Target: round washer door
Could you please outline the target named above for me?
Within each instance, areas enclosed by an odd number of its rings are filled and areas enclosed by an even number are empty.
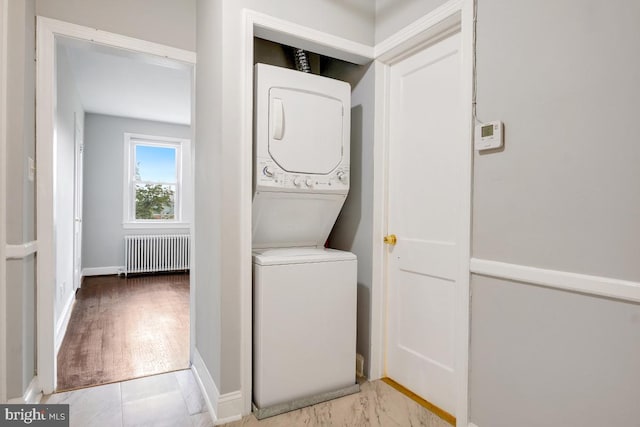
[[[269,152],[274,161],[284,170],[295,173],[318,174],[327,174],[334,170],[342,161],[343,151],[343,119],[344,109],[340,100],[322,94],[299,90],[273,87],[269,92]]]

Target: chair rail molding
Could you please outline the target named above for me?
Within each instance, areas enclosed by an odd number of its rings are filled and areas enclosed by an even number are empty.
[[[474,258],[471,258],[470,269],[473,274],[511,280],[558,289],[635,302],[640,302],[640,282],[630,281],[612,278],[555,270]]]
[[[25,258],[31,255],[36,253],[38,249],[38,241],[31,241],[26,243],[20,244],[7,244],[5,249],[5,253],[6,259],[12,260]]]

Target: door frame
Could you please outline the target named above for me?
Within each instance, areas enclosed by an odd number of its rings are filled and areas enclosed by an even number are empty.
[[[6,297],[6,220],[6,178],[5,174],[6,168],[6,144],[7,80],[8,16],[8,0],[0,0],[0,172],[0,215],[0,257],[0,359],[3,363],[0,363],[0,403],[7,402],[7,390],[6,341],[7,336]]]
[[[430,45],[460,31],[462,41],[461,56],[461,104],[465,107],[462,113],[466,125],[462,135],[467,144],[463,160],[463,180],[466,184],[464,190],[460,195],[461,217],[459,225],[459,279],[455,297],[455,310],[456,410],[457,425],[467,426],[469,421],[468,412],[469,403],[468,386],[470,322],[470,272],[472,203],[473,131],[474,40],[474,0],[451,0],[375,46],[376,65],[375,74],[376,96],[374,142],[374,163],[373,262],[374,268],[372,282],[372,337],[371,378],[380,378],[386,375],[386,361],[385,357],[387,316],[387,251],[382,238],[388,233],[388,163],[390,91],[390,69],[393,64]]]
[[[37,368],[39,384],[46,395],[55,391],[57,376],[55,337],[55,262],[54,173],[55,113],[56,95],[55,40],[57,36],[68,37],[122,49],[164,57],[193,65],[193,82],[195,78],[196,53],[134,38],[40,16],[38,16],[36,46],[37,50],[36,81],[36,135],[37,183],[36,192],[38,247],[37,280]],[[190,309],[191,325],[190,338],[191,344],[190,353],[193,354],[195,320],[194,311],[195,288],[192,274],[191,279],[191,300]],[[192,133],[195,128],[194,119],[195,97],[192,93]]]
[[[82,258],[82,232],[83,192],[84,148],[84,125],[80,130],[82,135],[80,141],[78,139],[79,122],[78,117],[79,113],[74,111],[74,214],[73,225],[74,223],[73,260],[74,264],[73,271],[73,291],[75,292],[81,287],[82,277],[82,270],[81,266]],[[79,237],[76,239],[76,228],[79,227]],[[79,259],[80,264],[76,275],[76,266]]]

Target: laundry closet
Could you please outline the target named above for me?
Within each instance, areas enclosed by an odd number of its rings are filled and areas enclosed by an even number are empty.
[[[258,419],[359,391],[356,381],[356,348],[358,335],[368,335],[368,322],[358,321],[358,257],[351,251],[354,240],[348,218],[355,205],[360,211],[362,184],[362,132],[355,132],[356,140],[352,148],[351,104],[351,79],[360,77],[367,67],[299,51],[287,46],[256,38],[254,42],[254,110],[252,223],[253,277],[253,399]],[[357,126],[362,126],[362,117],[356,116]],[[355,166],[357,176],[353,174],[352,161]]]

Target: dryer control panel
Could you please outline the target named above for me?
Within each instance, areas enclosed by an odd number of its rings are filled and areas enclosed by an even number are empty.
[[[349,187],[349,168],[346,166],[340,166],[330,173],[321,175],[315,174],[306,174],[292,173],[285,171],[281,168],[271,159],[257,159],[254,172],[255,182],[255,191],[262,191],[306,192],[324,193],[347,194]]]
[[[254,105],[254,191],[331,194],[347,195],[349,189],[350,147],[350,129],[351,89],[349,83],[321,76],[264,64],[255,64]]]

